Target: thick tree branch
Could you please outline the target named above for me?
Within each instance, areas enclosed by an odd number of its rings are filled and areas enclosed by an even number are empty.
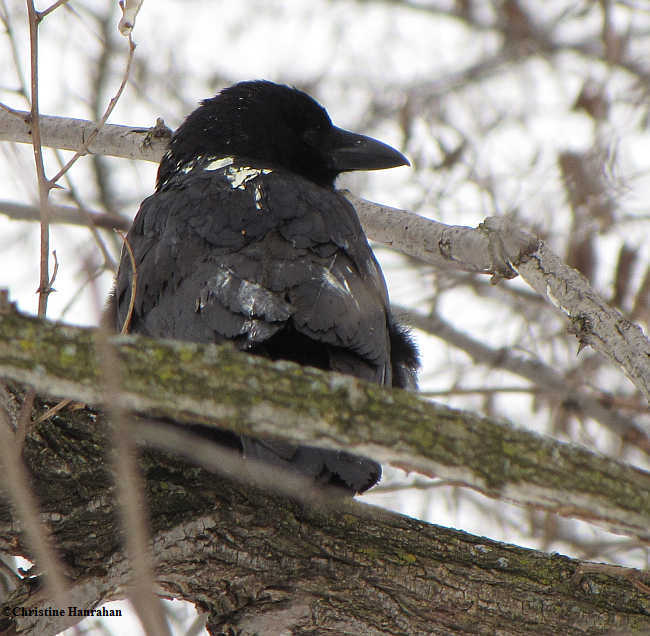
[[[590,286],[587,280],[576,270],[563,263],[543,242],[537,251],[516,265],[516,269],[522,278],[541,295],[546,298],[569,319],[571,332],[577,337],[581,348],[588,345],[622,368],[630,379],[650,402],[650,343],[638,326],[627,319],[618,311],[610,306]]]
[[[404,468],[449,479],[493,497],[593,522],[619,533],[650,541],[650,474],[575,446],[561,443],[485,418],[433,404],[413,394],[364,383],[354,378],[327,373],[286,362],[275,363],[234,351],[230,346],[206,346],[130,336],[113,338],[122,369],[120,404],[134,412],[225,427],[241,433],[286,439],[357,452]],[[55,325],[9,312],[0,316],[0,376],[31,385],[38,392],[99,405],[104,399],[92,330]]]
[[[90,154],[99,154],[139,160],[159,161],[168,143],[171,133],[161,121],[153,128],[142,128],[105,124],[97,134],[97,124],[87,120],[41,115],[40,120],[42,145],[76,152],[95,132],[96,135],[86,150]],[[0,109],[0,141],[12,141],[31,144],[32,127],[29,122],[29,113],[24,111],[14,111],[18,114],[12,114]]]
[[[486,633],[595,634],[619,630],[636,633],[650,628],[649,576],[635,570],[585,562],[511,546],[432,525],[350,501],[313,498],[311,503],[302,503],[248,484],[229,480],[187,464],[170,455],[145,450],[139,463],[145,476],[152,527],[152,549],[160,594],[189,600],[209,615],[208,627],[212,633],[276,633],[449,634],[476,633],[477,623]],[[61,414],[36,426],[26,437],[24,455],[41,508],[42,519],[50,522],[57,547],[64,560],[72,586],[66,593],[66,616],[22,616],[19,608],[52,610],[52,600],[44,595],[38,576],[26,578],[0,609],[0,631],[16,628],[19,633],[54,634],[81,619],[68,613],[68,607],[91,608],[103,600],[122,598],[130,578],[131,564],[121,548],[115,494],[106,456],[110,442],[109,425],[102,414],[81,410]],[[0,548],[4,553],[32,556],[25,547],[21,521],[12,518],[6,504],[0,498]],[[139,341],[143,353],[170,360],[170,350]],[[319,385],[325,375],[296,369],[287,385],[308,375],[310,384]],[[246,370],[253,380],[274,366],[263,361]],[[39,402],[36,414],[47,407]]]
[[[650,402],[650,343],[640,328],[605,303],[580,273],[564,264],[543,242],[520,230],[505,217],[488,219],[477,228],[443,225],[404,211],[379,206],[348,195],[357,210],[368,236],[434,265],[492,274],[495,281],[501,278],[511,278],[518,274],[570,320],[570,328],[579,340],[580,346],[589,345],[623,368],[628,377]],[[169,132],[160,121],[155,128],[149,129],[136,129],[123,126],[105,126],[89,148],[90,152],[156,161],[162,156]],[[53,117],[41,117],[42,144],[74,150],[95,128],[91,122]],[[0,110],[0,140],[31,142],[27,113],[15,114]]]

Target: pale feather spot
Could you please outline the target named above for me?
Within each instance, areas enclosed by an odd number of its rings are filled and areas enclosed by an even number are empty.
[[[256,183],[254,190],[255,206],[257,210],[262,210],[263,208],[261,204],[262,196],[262,189],[260,185]]]
[[[328,269],[323,272],[323,281],[339,293],[346,295],[352,295],[348,285],[346,279],[342,282]]]
[[[229,167],[226,176],[230,182],[232,189],[245,189],[246,184],[251,180],[263,174],[268,174],[272,171],[268,169],[259,169],[243,166],[241,167]]]
[[[234,157],[230,156],[228,157],[220,158],[210,162],[210,163],[205,166],[204,170],[209,171],[214,171],[232,165],[234,161]]]

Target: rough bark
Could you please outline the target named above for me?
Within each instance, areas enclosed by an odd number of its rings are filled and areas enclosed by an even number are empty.
[[[518,264],[516,268],[523,279],[567,317],[570,321],[569,330],[578,339],[580,349],[588,345],[611,360],[616,366],[621,368],[646,398],[650,401],[650,343],[639,326],[627,319],[617,310],[606,303],[604,299],[595,292],[581,273],[567,265],[545,245],[541,244],[539,249]]]
[[[224,427],[242,433],[279,438],[354,451],[406,469],[452,480],[493,497],[592,522],[616,532],[650,541],[650,474],[577,446],[561,443],[491,419],[437,405],[408,392],[382,388],[353,378],[246,355],[226,346],[208,346],[127,336],[112,339],[121,363],[121,405],[141,415],[154,415]],[[99,405],[106,399],[101,380],[102,368],[96,359],[94,331],[44,322],[9,312],[0,315],[0,376],[30,385],[43,394]]]
[[[504,544],[386,512],[353,501],[314,497],[309,504],[215,475],[162,452],[144,450],[140,459],[151,514],[152,544],[160,594],[190,601],[209,614],[208,627],[211,633],[278,633],[447,634],[451,633],[552,634],[638,633],[650,628],[650,577],[634,570],[579,561]],[[129,564],[122,551],[113,486],[106,458],[109,425],[101,414],[84,409],[61,414],[36,426],[27,436],[23,453],[41,506],[42,517],[50,526],[71,583],[65,594],[70,606],[89,609],[103,600],[122,598],[130,577]],[[80,619],[73,616],[13,616],[14,607],[52,614],[52,600],[44,597],[39,576],[27,577],[0,610],[0,632],[51,635]],[[18,519],[12,518],[10,508],[0,500],[0,547],[4,553],[30,556]],[[45,407],[37,402],[37,413]]]

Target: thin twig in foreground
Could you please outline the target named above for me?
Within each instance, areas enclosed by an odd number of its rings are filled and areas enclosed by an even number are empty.
[[[41,521],[38,514],[38,509],[21,456],[17,451],[17,447],[6,412],[0,408],[0,460],[5,478],[5,492],[9,497],[18,517],[23,525],[36,561],[39,570],[45,572],[45,582],[47,595],[54,600],[59,607],[66,607],[65,591],[67,586],[65,580],[63,567],[53,549],[48,529]]]
[[[68,2],[68,0],[58,0],[49,7],[42,11],[38,12],[39,21],[41,20],[54,11],[60,7]]]
[[[39,117],[38,78],[38,30],[39,18],[32,0],[27,1],[30,41],[31,83],[31,120],[33,149],[38,180],[41,217],[40,236],[40,275],[38,291],[39,295],[38,312],[39,317],[45,317],[47,310],[47,302],[50,291],[49,284],[49,204],[48,199],[51,186],[46,177],[44,168]]]
[[[128,421],[128,416],[117,398],[119,390],[119,364],[115,351],[109,342],[106,330],[100,328],[96,335],[97,350],[101,352],[102,372],[107,404],[113,405],[108,409],[112,425],[112,459],[114,480],[116,485],[126,547],[133,570],[133,576],[129,597],[147,634],[170,635],[169,627],[160,606],[160,602],[155,595],[155,577],[150,546],[150,535],[143,479],[137,464],[137,452]]]
[[[128,331],[132,317],[137,289],[137,271],[135,257],[126,235],[126,234],[116,229],[116,231],[122,239],[128,253],[132,269],[130,297],[130,300],[126,317],[120,331],[120,335],[125,335]]]

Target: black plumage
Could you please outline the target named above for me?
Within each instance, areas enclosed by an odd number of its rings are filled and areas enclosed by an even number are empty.
[[[334,179],[344,170],[377,169],[409,164],[400,153],[378,141],[334,127],[325,110],[306,94],[295,89],[263,81],[241,82],[202,102],[175,133],[159,167],[155,193],[143,201],[127,237],[135,257],[138,284],[129,331],[150,336],[202,342],[232,341],[243,351],[352,375],[379,384],[415,389],[418,355],[409,334],[391,315],[385,281],[351,204],[334,189]],[[213,438],[241,449],[244,454],[277,463],[314,477],[320,483],[340,486],[351,492],[362,492],[377,482],[381,474],[380,466],[371,460],[336,451],[258,440],[224,433]],[[118,331],[126,319],[131,295],[131,263],[125,250],[108,308],[109,322]]]

